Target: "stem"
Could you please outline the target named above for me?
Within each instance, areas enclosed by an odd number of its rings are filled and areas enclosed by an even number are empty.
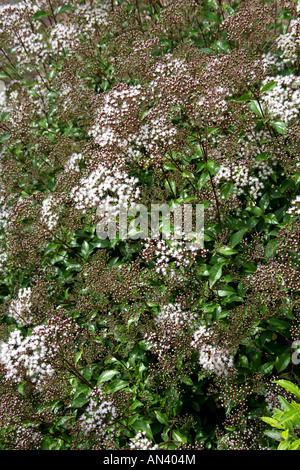
[[[62,360],[68,365],[68,371],[72,373],[80,380],[90,388],[92,389],[94,388],[82,375],[76,368],[73,364],[70,363],[67,359],[62,356],[61,355]]]
[[[55,16],[53,8],[51,1],[52,0],[48,0],[48,2],[50,7],[51,13],[52,13],[55,24],[57,24],[56,16]]]
[[[218,221],[220,232],[222,232],[222,225],[220,213],[220,206],[215,186],[211,173],[208,168],[207,170],[209,175],[212,188],[213,191],[216,204]],[[200,132],[199,134],[199,129],[196,129],[198,136],[199,145],[202,147],[203,151],[203,157],[206,164],[208,161],[207,154],[207,150],[204,145],[201,139]]]
[[[142,27],[142,22],[139,9],[139,4],[138,0],[136,0],[135,3],[136,7],[137,15],[138,22],[142,32],[144,35],[143,25]]]
[[[171,185],[168,177],[165,171],[164,170],[163,165],[162,163],[161,168],[163,173],[165,178],[166,178],[167,181],[171,191],[173,195],[174,199],[176,199],[176,196]]]

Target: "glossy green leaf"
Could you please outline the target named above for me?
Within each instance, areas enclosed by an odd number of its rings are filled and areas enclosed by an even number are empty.
[[[287,380],[281,379],[277,380],[274,382],[278,384],[288,391],[292,393],[298,398],[300,399],[300,389],[298,386],[291,382]]]
[[[101,373],[97,381],[97,385],[98,384],[111,380],[114,376],[119,374],[120,372],[117,370],[106,370]]]
[[[210,269],[209,280],[210,287],[214,287],[212,286],[221,278],[222,274],[222,272],[223,264],[216,264]]]
[[[158,421],[162,424],[168,425],[169,424],[169,420],[167,415],[159,411],[155,410],[155,412],[154,412],[156,416]]]

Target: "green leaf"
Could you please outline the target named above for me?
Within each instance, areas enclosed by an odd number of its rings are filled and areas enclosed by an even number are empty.
[[[44,17],[49,16],[50,16],[50,13],[45,12],[45,11],[40,10],[38,11],[33,15],[33,19],[36,20],[37,20]]]
[[[278,243],[278,241],[273,239],[266,245],[265,253],[267,258],[272,258],[274,256]]]
[[[277,84],[277,82],[275,81],[271,81],[264,85],[261,89],[261,93],[264,93],[273,89]]]
[[[157,302],[148,301],[147,304],[147,306],[154,307],[158,307],[159,305],[159,303]]]
[[[10,135],[10,133],[5,133],[1,135],[0,138],[0,143],[1,143],[9,139]]]
[[[163,165],[164,169],[168,170],[177,171],[178,171],[178,168],[172,163],[166,163]]]
[[[290,323],[284,320],[277,318],[271,318],[267,320],[272,330],[279,331],[290,329]]]
[[[89,401],[86,395],[81,394],[72,402],[71,407],[74,408],[80,408],[82,407]]]
[[[186,376],[182,378],[182,382],[187,385],[189,386],[193,386],[194,384],[191,378],[187,376]]]
[[[83,350],[79,351],[75,356],[74,361],[75,366],[76,366],[81,357],[83,353]]]
[[[265,211],[269,205],[270,204],[270,200],[269,195],[268,193],[265,193],[262,197],[259,203],[259,207],[263,210],[261,211]]]
[[[257,269],[257,265],[251,262],[246,262],[242,263],[242,265],[245,269],[245,272],[248,273],[253,274]]]
[[[278,427],[278,420],[271,417],[263,417],[260,419],[273,427]]]
[[[158,421],[162,424],[168,425],[169,424],[169,420],[167,415],[162,413],[159,411],[155,410],[155,414],[157,418]]]
[[[101,373],[97,381],[97,385],[104,382],[111,380],[114,376],[120,373],[118,370],[106,370]]]
[[[242,354],[241,353],[238,357],[238,363],[241,367],[245,368],[249,368],[249,362],[248,357]]]
[[[168,180],[170,181],[165,181],[165,188],[175,195],[176,195],[176,184],[174,180]]]
[[[289,450],[296,450],[300,448],[300,439],[295,440],[291,445],[290,443]]]
[[[270,375],[272,371],[274,366],[274,362],[269,362],[264,364],[259,368],[259,372],[263,375]]]
[[[275,382],[288,391],[292,393],[299,398],[300,398],[300,390],[298,386],[287,380],[281,379],[280,380],[276,380]]]
[[[45,256],[46,255],[51,252],[56,250],[58,247],[59,246],[57,242],[52,242],[54,243],[50,243],[46,248],[44,252]]]
[[[176,441],[181,442],[186,444],[187,442],[187,437],[181,432],[177,430],[173,430],[172,433],[172,438]]]
[[[256,100],[252,100],[249,105],[249,109],[251,110],[257,115],[263,118],[265,114],[265,109],[264,111],[263,105]]]
[[[213,22],[220,23],[218,24],[222,23],[222,19],[215,13],[208,11],[206,11],[204,17],[204,21]]]
[[[221,297],[223,297],[231,295],[235,295],[236,293],[235,289],[230,286],[225,286],[218,290],[218,295]]]
[[[230,51],[230,47],[226,40],[219,40],[215,42],[214,42],[211,47],[216,50],[219,51],[228,53]],[[210,51],[208,50],[208,52],[212,52]]]
[[[281,418],[281,415],[282,417],[283,411],[287,411],[291,409],[292,409],[292,405],[283,397],[280,395],[277,397],[280,404],[283,410],[280,415]],[[280,416],[276,417],[279,418],[279,417]]]
[[[150,423],[145,421],[146,420],[137,420],[132,424],[132,428],[138,433],[140,431],[144,432],[146,433],[146,437],[152,441],[153,440],[153,436],[151,428]]]
[[[278,133],[282,134],[286,134],[286,124],[282,121],[273,121],[272,123],[271,121],[271,125]]]
[[[85,257],[88,255],[89,249],[89,245],[87,241],[84,241],[81,248],[81,255]]]
[[[285,353],[276,358],[275,362],[275,366],[277,370],[277,372],[281,372],[287,368],[291,361],[291,357],[290,353]]]
[[[54,14],[57,15],[66,11],[73,10],[77,8],[71,5],[64,5],[58,8],[58,9],[54,11]]]
[[[235,101],[239,102],[244,102],[252,100],[253,96],[251,92],[249,92],[244,94]]]
[[[280,425],[285,423],[288,421],[292,421],[297,418],[299,419],[300,417],[300,409],[290,409],[292,410],[285,411],[282,416],[278,421],[278,425]]]
[[[107,392],[112,393],[128,387],[129,386],[129,382],[122,380],[113,380],[108,386],[106,390]]]
[[[269,156],[270,156],[270,152],[266,151],[261,153],[255,158],[255,162],[265,161],[268,160]]]
[[[22,382],[18,384],[17,389],[20,394],[24,395],[24,386],[26,383],[27,382]]]
[[[50,450],[51,442],[50,438],[48,437],[44,437],[44,438],[41,444],[41,449],[44,450]]]
[[[238,253],[237,251],[232,249],[232,248],[228,246],[224,246],[220,248],[219,247],[218,252],[224,255],[228,256]]]
[[[264,216],[264,220],[268,223],[277,225],[278,223],[277,219],[275,215],[276,214],[267,214]]]
[[[186,170],[184,170],[183,169],[182,174],[183,177],[193,179],[194,177],[194,175],[190,172]]]
[[[209,281],[210,287],[213,287],[217,280],[221,278],[222,274],[222,270],[223,264],[217,263],[219,264],[215,264],[210,271],[209,277]]]
[[[278,450],[287,450],[289,447],[289,441],[284,441],[280,442],[279,447],[278,445]]]
[[[280,431],[272,430],[267,430],[269,431],[265,431],[264,434],[269,437],[277,441],[282,441],[282,436]]]
[[[234,247],[238,244],[239,244],[241,240],[242,240],[244,235],[247,231],[247,228],[244,228],[235,233],[230,237],[230,242],[232,247]]]

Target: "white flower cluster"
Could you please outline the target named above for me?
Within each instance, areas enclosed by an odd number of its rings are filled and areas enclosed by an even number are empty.
[[[25,427],[20,424],[15,430],[15,437],[14,450],[28,450],[28,443],[30,443],[30,449],[39,449],[44,438],[43,433],[39,431],[37,426],[33,424],[28,425]]]
[[[23,288],[19,290],[17,299],[12,300],[8,312],[8,316],[12,317],[16,320],[18,324],[22,326],[31,323],[33,319],[31,313],[31,305],[32,307],[31,298],[31,294],[32,292],[30,287],[26,288]]]
[[[20,29],[19,34],[21,37],[21,43],[18,37],[15,37],[14,44],[14,52],[17,56],[19,66],[26,66],[28,69],[31,66],[35,67],[37,65],[37,61],[42,62],[47,60],[49,56],[49,51],[47,46],[45,43],[44,34],[37,32],[33,32],[29,29],[27,23],[24,28]]]
[[[61,349],[74,343],[74,339],[78,333],[79,329],[70,317],[62,319],[64,312],[61,307],[57,307],[60,316],[52,315],[48,322],[34,327],[27,336],[23,337],[21,331],[17,328],[12,331],[6,341],[0,343],[0,362],[4,366],[6,378],[14,383],[18,383],[26,377],[41,390],[45,385],[45,380],[53,375],[55,371],[56,365],[60,361],[59,354]]]
[[[189,311],[184,311],[180,303],[171,304],[163,306],[160,313],[156,316],[155,320],[158,325],[163,327],[165,335],[167,336],[169,332],[170,327],[172,328],[175,326],[179,328],[185,327],[186,328],[193,328],[194,322],[197,316]]]
[[[284,70],[286,66],[296,65],[299,60],[300,42],[300,19],[299,17],[290,21],[289,32],[282,34],[276,39],[277,51],[276,55],[270,52],[264,55],[263,60],[266,70],[270,68],[274,70],[275,75],[266,77],[262,85],[272,81],[276,81],[276,86],[272,89],[262,95],[262,101],[264,105],[273,116],[275,118],[282,120],[287,123],[293,119],[297,119],[299,115],[300,93],[300,78],[293,74],[289,74],[284,76],[280,74]],[[297,9],[299,14],[299,3]],[[276,71],[279,73],[277,76]]]
[[[84,160],[84,158],[83,154],[79,153],[73,153],[69,158],[69,159],[65,166],[65,172],[74,171],[78,172],[79,170],[79,162],[83,160]]]
[[[292,120],[298,118],[300,102],[300,78],[292,74],[285,76],[278,75],[276,76],[269,76],[263,81],[263,85],[272,81],[276,82],[275,87],[262,95],[262,101],[264,105],[273,116],[273,117],[281,120],[287,123]]]
[[[153,81],[147,89],[140,86],[142,85],[130,86],[123,84],[112,89],[104,98],[100,107],[97,118],[89,133],[98,145],[109,150],[113,149],[124,156],[127,160],[134,159],[141,155],[138,149],[144,148],[148,158],[153,158],[161,153],[162,148],[173,145],[178,132],[177,128],[171,123],[167,115],[169,113],[159,111],[159,106],[155,106],[149,110],[143,111],[143,103],[149,101],[155,94],[155,84]],[[154,97],[159,100],[159,95]]]
[[[7,100],[5,105],[3,111],[10,114],[9,121],[11,125],[17,128],[22,120],[22,116],[24,119],[24,114],[28,114],[28,110],[22,99],[22,91],[21,89],[10,91],[10,85],[7,88]],[[35,100],[32,95],[27,95],[28,99],[27,104],[30,100],[33,106]],[[38,114],[40,115],[41,111],[39,109]],[[40,103],[42,101],[36,100]]]
[[[0,270],[3,271],[6,269],[5,265],[8,258],[8,256],[6,252],[0,251]]]
[[[237,154],[238,158],[242,160],[248,158],[254,161],[255,158],[262,153],[262,150],[264,143],[269,141],[270,135],[269,131],[263,129],[261,130],[257,130],[254,125],[251,131],[245,133],[243,137],[239,141],[239,149],[237,150]]]
[[[38,5],[34,5],[33,2],[19,2],[13,5],[0,5],[0,23],[5,22],[5,31],[9,37],[9,46],[14,52],[14,56],[19,65],[24,66],[29,66],[33,60],[36,66],[37,60],[42,60],[46,58],[47,51],[43,35],[38,32],[33,32],[28,21],[28,16],[33,16],[39,9]]]
[[[109,214],[113,217],[117,216],[122,209],[127,209],[132,203],[137,201],[139,197],[139,189],[137,186],[138,180],[134,177],[129,177],[127,173],[116,168],[118,167],[108,168],[100,164],[97,169],[93,170],[87,177],[81,179],[79,185],[72,188],[70,195],[74,201],[77,209],[84,213],[89,209],[98,207],[98,215],[105,215]]]
[[[102,435],[106,435],[108,431],[107,428],[112,425],[112,420],[117,417],[117,412],[111,400],[106,399],[101,389],[99,387],[94,389],[88,394],[89,402],[84,414],[80,417],[79,421],[79,425],[81,430],[83,434],[87,435],[92,432]]]
[[[0,110],[5,106],[6,102],[6,87],[4,82],[0,80]]]
[[[51,230],[56,226],[59,219],[59,216],[57,212],[55,212],[55,208],[54,199],[52,195],[49,196],[44,200],[42,204],[41,217],[41,222],[47,226],[49,230]]]
[[[287,214],[289,214],[293,216],[299,216],[300,214],[300,195],[298,195],[295,200],[292,201],[291,206],[287,211]]]
[[[47,376],[51,376],[54,372],[53,368],[48,362],[49,358],[53,357],[58,350],[58,346],[53,343],[51,349],[45,346],[45,335],[49,335],[49,331],[45,332],[45,324],[34,328],[29,336],[23,338],[22,334],[18,328],[11,332],[7,342],[2,342],[0,350],[0,362],[4,365],[6,372],[6,378],[11,380],[16,383],[20,382],[25,374],[39,387],[42,385],[43,379]]]
[[[262,59],[262,64],[264,68],[265,72],[269,70],[270,69],[276,68],[277,71],[280,71],[283,67],[284,69],[284,64],[278,60],[279,59],[270,52],[263,54]]]
[[[87,39],[95,34],[95,30],[102,24],[107,24],[106,20],[108,13],[108,5],[102,5],[96,6],[89,3],[82,5],[75,0],[72,3],[74,8],[71,15],[65,12],[63,15],[56,15],[56,21],[44,30],[39,29],[39,23],[32,20],[33,15],[39,11],[49,11],[49,2],[40,1],[36,2],[20,1],[13,5],[0,5],[0,22],[5,22],[5,30],[9,39],[9,46],[13,50],[19,66],[25,67],[29,70],[38,66],[54,54],[65,54],[77,49],[80,44],[80,36],[84,35]],[[68,5],[68,0],[60,0],[59,6]]]
[[[183,309],[180,303],[171,304],[171,303],[161,307],[161,310],[155,318],[156,331],[150,333],[146,333],[144,340],[147,342],[149,348],[157,354],[159,358],[163,358],[165,353],[175,348],[178,344],[178,338],[185,334],[190,330],[194,329],[196,314]]]
[[[146,437],[146,432],[144,431],[139,431],[134,438],[131,439],[130,448],[132,450],[156,450],[160,448],[157,444],[153,445],[151,441]]]
[[[229,355],[228,351],[220,347],[210,345],[206,345],[201,348],[199,358],[199,362],[202,367],[206,370],[213,373],[218,376],[227,376],[230,370],[234,364],[233,360],[233,356]]]
[[[9,219],[10,213],[10,209],[7,204],[5,198],[5,194],[3,190],[3,187],[0,186],[0,227],[5,228]]]
[[[190,345],[193,347],[198,347],[200,340],[200,342],[207,341],[211,338],[211,334],[209,330],[205,327],[207,326],[201,325],[194,333],[193,338],[194,338]]]
[[[97,119],[94,125],[91,129],[89,133],[94,139],[96,143],[102,147],[110,147],[115,145],[124,147],[124,139],[120,137],[120,131],[122,130],[123,124],[127,120],[132,119],[134,105],[138,103],[138,99],[141,94],[141,85],[131,86],[122,85],[122,86],[114,88],[107,94],[105,96],[98,114]]]
[[[58,54],[65,54],[68,52],[75,50],[80,46],[80,42],[79,37],[80,31],[77,25],[69,24],[58,23],[51,29],[48,41],[49,41],[49,45],[54,52]]]
[[[142,253],[147,256],[147,251],[151,252],[151,257],[155,258],[155,270],[158,274],[167,275],[168,271],[172,278],[176,274],[174,269],[170,268],[173,264],[177,267],[188,267],[189,265],[195,258],[198,247],[199,246],[191,241],[193,240],[182,233],[182,239],[176,239],[174,235],[170,235],[168,240],[162,239],[145,239],[145,244]]]
[[[277,46],[282,52],[281,57],[283,64],[291,65],[297,62],[300,45],[299,29],[300,27],[300,18],[291,20],[290,26],[290,32],[285,34],[281,34],[276,40]]]
[[[218,376],[227,376],[230,370],[234,365],[233,355],[230,354],[228,350],[219,346],[215,346],[211,344],[212,339],[210,331],[203,325],[194,332],[194,338],[191,344],[191,346],[199,350],[199,363],[201,367],[205,370],[214,374]]]
[[[177,134],[177,130],[168,120],[166,116],[161,116],[159,117],[155,117],[151,120],[151,124],[147,123],[141,126],[139,134],[133,135],[136,145],[145,147],[150,155],[150,156],[154,154],[161,146],[174,145],[174,138]],[[148,121],[151,117],[151,110],[147,115]]]
[[[171,53],[164,55],[165,62],[159,62],[154,65],[151,71],[153,76],[153,80],[151,84],[154,89],[160,82],[162,76],[168,77],[168,76],[176,74],[180,71],[181,72],[187,72],[187,66],[184,60],[179,58],[174,57]]]
[[[79,23],[80,33],[89,37],[91,36],[91,32],[94,32],[97,27],[108,24],[108,14],[109,10],[108,5],[103,2],[97,4],[90,2],[85,3],[77,6],[76,11],[76,15],[79,19]]]
[[[203,112],[205,103],[209,100],[211,104],[211,108],[207,112],[210,114],[214,114],[216,113],[219,117],[223,116],[226,111],[228,106],[225,97],[229,96],[229,92],[222,87],[207,87],[206,94],[199,99],[195,104],[194,113],[194,119],[197,121],[203,117]]]
[[[232,181],[234,184],[234,192],[237,196],[242,195],[248,193],[255,199],[262,195],[262,191],[264,187],[264,183],[268,178],[274,171],[270,165],[265,161],[261,161],[253,164],[252,168],[257,170],[258,174],[257,176],[251,174],[251,170],[245,165],[233,165],[232,169],[225,165],[221,165],[214,179],[218,183],[222,180],[228,181]]]

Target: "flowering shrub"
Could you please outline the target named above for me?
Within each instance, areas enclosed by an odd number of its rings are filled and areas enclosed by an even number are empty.
[[[298,116],[300,99],[300,4],[293,0],[135,0],[25,0],[0,5],[0,241],[1,342],[0,347],[0,445],[2,449],[50,450],[143,449],[277,449],[276,439],[268,430],[269,417],[278,407],[278,379],[299,383],[299,361],[294,346],[299,341],[300,129]],[[135,204],[140,208],[158,204],[168,208],[201,205],[204,209],[203,245],[188,246],[188,230],[178,237],[173,216],[169,239],[144,232],[141,219],[130,216],[131,236],[123,237],[118,229],[105,239],[96,228],[109,217],[121,230],[123,213]],[[157,220],[160,233],[164,230],[162,218]]]

